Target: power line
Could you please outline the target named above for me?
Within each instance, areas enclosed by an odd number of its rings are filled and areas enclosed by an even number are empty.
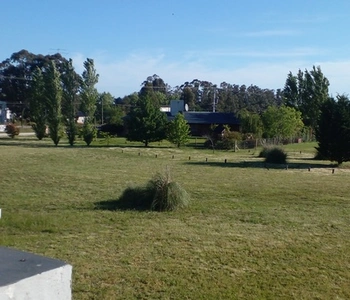
[[[8,76],[0,75],[0,79],[4,79],[3,78],[8,79],[21,80],[30,81],[33,79],[29,78],[31,79],[27,78],[21,77]]]

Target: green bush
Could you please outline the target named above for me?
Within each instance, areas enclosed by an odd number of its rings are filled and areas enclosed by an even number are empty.
[[[261,157],[265,158],[265,163],[282,164],[286,164],[287,156],[283,149],[276,147],[266,147],[260,152],[259,157]]]
[[[189,202],[189,197],[186,191],[176,182],[171,181],[170,173],[168,170],[163,174],[158,174],[149,182],[150,188],[154,190],[154,195],[151,207],[152,210],[161,211],[171,211],[175,210],[179,208],[183,208],[187,206]]]
[[[16,137],[15,136],[19,135],[20,131],[20,129],[12,123],[9,123],[6,127],[5,132],[6,130],[7,135],[12,138]]]
[[[118,207],[126,209],[148,210],[163,211],[172,211],[177,209],[186,207],[189,203],[189,196],[187,193],[177,182],[171,181],[170,177],[170,173],[168,170],[163,174],[157,174],[144,186],[128,187],[121,196],[118,201],[119,203]]]

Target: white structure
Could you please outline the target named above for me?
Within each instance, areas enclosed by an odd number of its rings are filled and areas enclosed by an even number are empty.
[[[0,101],[0,124],[4,124],[8,118],[9,120],[10,118],[10,112],[7,107],[6,104],[6,102]]]
[[[186,111],[185,110],[184,100],[171,100],[170,105],[170,111],[172,116],[178,115],[177,114],[177,113]]]
[[[32,300],[68,300],[72,299],[71,288],[72,266],[61,261],[8,248],[0,247],[0,300],[7,300],[21,299]]]

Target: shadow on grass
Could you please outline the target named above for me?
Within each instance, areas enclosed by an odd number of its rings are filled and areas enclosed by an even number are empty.
[[[74,146],[69,145],[67,141],[59,143],[56,147],[51,140],[47,139],[40,141],[34,138],[18,138],[12,139],[5,137],[0,137],[0,146],[17,146],[27,148],[87,148],[85,149],[94,148],[121,148],[121,149],[125,148],[146,149],[162,149],[171,148],[167,145],[149,145],[146,147],[143,145],[138,145],[126,143],[124,144],[102,143],[104,142],[98,143],[98,142],[91,144],[88,146],[83,142],[72,145]]]
[[[301,169],[310,170],[314,168],[333,168],[337,166],[333,164],[326,164],[318,163],[309,158],[308,162],[289,162],[286,164],[276,164],[253,161],[229,162],[225,161],[219,162],[186,162],[186,164],[194,166],[210,166],[214,167],[233,168],[253,168],[268,169],[266,170],[273,169]]]
[[[119,199],[110,199],[112,200],[107,200],[96,202],[94,203],[95,207],[94,209],[97,210],[118,211],[118,210],[127,211],[145,211],[149,210],[149,208],[144,206],[145,205],[134,205],[129,201],[122,201]]]
[[[151,208],[152,201],[154,197],[154,190],[153,190],[146,186],[139,186],[135,187],[129,187],[125,189],[123,193],[118,199],[114,199],[101,201],[95,203],[95,209],[100,210],[107,210],[111,211],[120,210],[124,210],[143,211],[150,210]]]

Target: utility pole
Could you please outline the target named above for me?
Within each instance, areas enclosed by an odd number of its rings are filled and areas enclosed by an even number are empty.
[[[101,124],[102,126],[104,121],[103,118],[103,95],[101,98]]]

